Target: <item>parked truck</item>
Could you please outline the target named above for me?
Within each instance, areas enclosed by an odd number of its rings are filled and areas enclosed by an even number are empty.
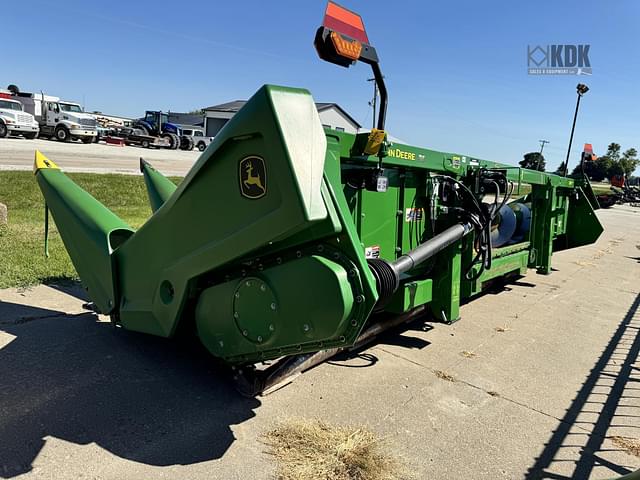
[[[0,91],[0,139],[12,135],[23,135],[25,138],[32,139],[36,138],[39,132],[39,126],[33,115],[25,112],[21,103],[12,98],[11,93],[7,91]]]
[[[92,143],[97,134],[95,117],[84,112],[79,104],[73,102],[63,101],[58,97],[37,93],[30,93],[18,92],[12,97],[24,106],[24,110],[34,116],[39,124],[40,132],[40,137],[47,138],[53,137],[62,142],[68,142],[75,139],[79,139],[84,143]]]

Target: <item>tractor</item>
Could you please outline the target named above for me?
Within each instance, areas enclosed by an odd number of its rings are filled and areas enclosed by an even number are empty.
[[[134,124],[134,128],[140,131],[142,135],[161,137],[166,138],[169,142],[169,149],[193,150],[194,146],[194,141],[189,135],[182,135],[178,126],[168,121],[168,114],[158,111],[145,111],[145,117],[140,119]]]

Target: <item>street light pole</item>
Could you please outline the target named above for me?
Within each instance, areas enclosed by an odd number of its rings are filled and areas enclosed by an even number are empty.
[[[584,84],[578,84],[576,88],[577,92],[577,101],[573,121],[570,137],[567,154],[565,162],[564,177],[566,177],[568,173],[568,165],[574,132],[581,98],[584,94],[588,92],[589,87]]]

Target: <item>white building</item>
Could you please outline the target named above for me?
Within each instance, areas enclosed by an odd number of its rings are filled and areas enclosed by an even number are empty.
[[[318,111],[323,126],[350,133],[357,133],[361,127],[359,123],[337,104],[333,103],[316,103],[316,107]],[[206,136],[214,137],[218,132],[244,105],[246,101],[237,100],[235,101],[208,107],[204,109],[205,115],[205,126]]]

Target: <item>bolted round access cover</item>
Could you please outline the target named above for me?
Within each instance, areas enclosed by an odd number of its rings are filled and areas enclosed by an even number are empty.
[[[267,283],[256,277],[247,277],[240,282],[234,293],[233,306],[233,314],[236,325],[242,335],[248,340],[258,344],[264,343],[276,332],[278,313],[278,304],[274,293]]]

